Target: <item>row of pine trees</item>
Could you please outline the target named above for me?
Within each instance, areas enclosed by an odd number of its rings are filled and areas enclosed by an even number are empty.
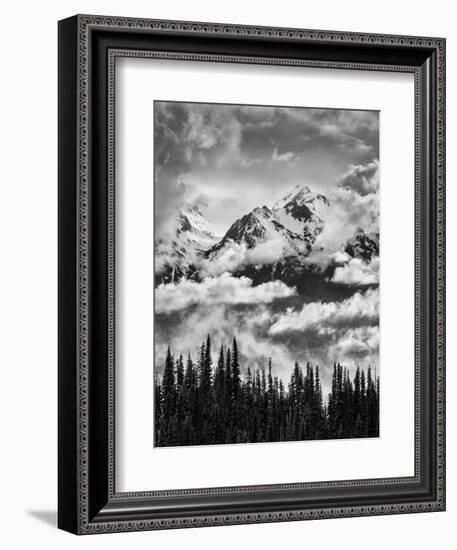
[[[242,378],[238,347],[235,337],[231,346],[219,348],[217,364],[213,365],[211,342],[209,335],[200,348],[196,363],[189,354],[185,363],[182,355],[174,359],[168,347],[162,378],[155,376],[155,445],[162,446],[193,445],[326,439],[375,437],[379,435],[379,378],[373,379],[370,367],[366,373],[358,367],[352,380],[347,369],[338,364],[334,364],[331,391],[326,399],[323,398],[319,370],[307,364],[304,371],[296,361],[287,389],[277,376],[273,376],[271,359],[267,369],[246,370],[246,374]]]

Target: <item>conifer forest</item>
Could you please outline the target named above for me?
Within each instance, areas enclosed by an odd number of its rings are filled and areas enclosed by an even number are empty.
[[[155,412],[154,426],[155,434],[155,446],[161,447],[195,445],[337,439],[377,437],[379,433],[379,379],[368,366],[366,371],[359,367],[352,373],[338,362],[334,364],[329,395],[323,395],[319,367],[307,364],[303,367],[296,362],[292,369],[287,385],[277,376],[273,375],[275,367],[270,360],[267,368],[253,370],[240,364],[240,352],[235,337],[229,347],[220,346],[213,355],[212,343],[209,335],[199,348],[198,357],[173,356],[169,347],[165,358],[162,376],[156,374],[154,386]]]

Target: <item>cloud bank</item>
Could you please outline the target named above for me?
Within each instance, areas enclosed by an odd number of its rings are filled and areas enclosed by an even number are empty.
[[[155,294],[155,313],[169,313],[183,310],[193,305],[202,304],[209,306],[224,304],[246,304],[269,303],[278,298],[285,298],[295,295],[297,291],[278,280],[253,286],[252,280],[246,277],[236,278],[226,272],[218,277],[207,277],[200,283],[192,280],[182,279],[177,283],[162,284],[157,287]]]
[[[227,272],[233,273],[242,269],[247,266],[253,265],[257,268],[277,262],[283,257],[284,251],[284,242],[278,237],[268,239],[254,247],[250,248],[244,243],[238,243],[231,241],[227,241],[222,249],[218,252],[217,256],[211,259],[202,259],[199,267],[203,276],[217,276]]]
[[[343,176],[339,184],[340,187],[352,190],[363,196],[377,192],[379,187],[379,161],[376,159],[364,165],[350,165],[348,171]]]
[[[315,302],[304,304],[301,311],[288,310],[279,316],[269,329],[269,335],[274,336],[298,332],[305,332],[310,329],[325,334],[335,333],[341,327],[354,328],[363,324],[373,324],[378,322],[379,314],[379,299],[377,290],[370,289],[363,293],[358,292],[349,298],[340,302]]]
[[[371,285],[379,283],[379,257],[375,257],[368,263],[359,258],[353,258],[342,267],[337,267],[330,282],[346,284],[352,286],[363,285]]]

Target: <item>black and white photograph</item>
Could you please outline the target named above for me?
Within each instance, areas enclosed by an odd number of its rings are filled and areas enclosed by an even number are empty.
[[[379,170],[379,115],[377,111],[156,101],[154,105],[155,288],[154,443],[157,447],[379,437]]]

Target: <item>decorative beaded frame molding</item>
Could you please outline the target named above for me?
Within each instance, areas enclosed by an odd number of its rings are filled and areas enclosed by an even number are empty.
[[[77,500],[70,515],[63,489],[59,504],[59,526],[79,534],[237,524],[417,512],[445,510],[445,411],[444,274],[445,128],[445,40],[440,38],[432,38],[279,28],[77,15],[77,113],[77,217],[78,221],[77,282],[77,384],[76,407],[77,462],[75,468],[77,483]],[[274,512],[217,514],[178,518],[126,520],[93,521],[89,512],[89,378],[89,277],[90,236],[89,219],[89,150],[90,130],[88,125],[90,68],[89,64],[90,32],[96,29],[137,30],[234,37],[276,38],[291,41],[325,41],[337,44],[362,44],[433,48],[436,52],[436,179],[436,204],[435,213],[436,235],[436,366],[436,478],[436,498],[419,502],[379,505],[328,507]],[[108,385],[108,466],[109,500],[120,502],[158,496],[182,496],[245,493],[256,491],[373,485],[390,485],[418,481],[420,468],[419,441],[421,430],[419,393],[420,381],[418,360],[421,318],[418,271],[420,259],[419,238],[421,228],[420,203],[419,129],[422,97],[417,66],[335,62],[273,58],[121,49],[110,49],[108,65],[108,217]],[[289,65],[304,67],[403,72],[415,73],[416,155],[416,223],[416,337],[415,476],[411,478],[396,478],[205,489],[116,493],[114,485],[114,186],[114,117],[115,59],[126,56],[201,61]]]

